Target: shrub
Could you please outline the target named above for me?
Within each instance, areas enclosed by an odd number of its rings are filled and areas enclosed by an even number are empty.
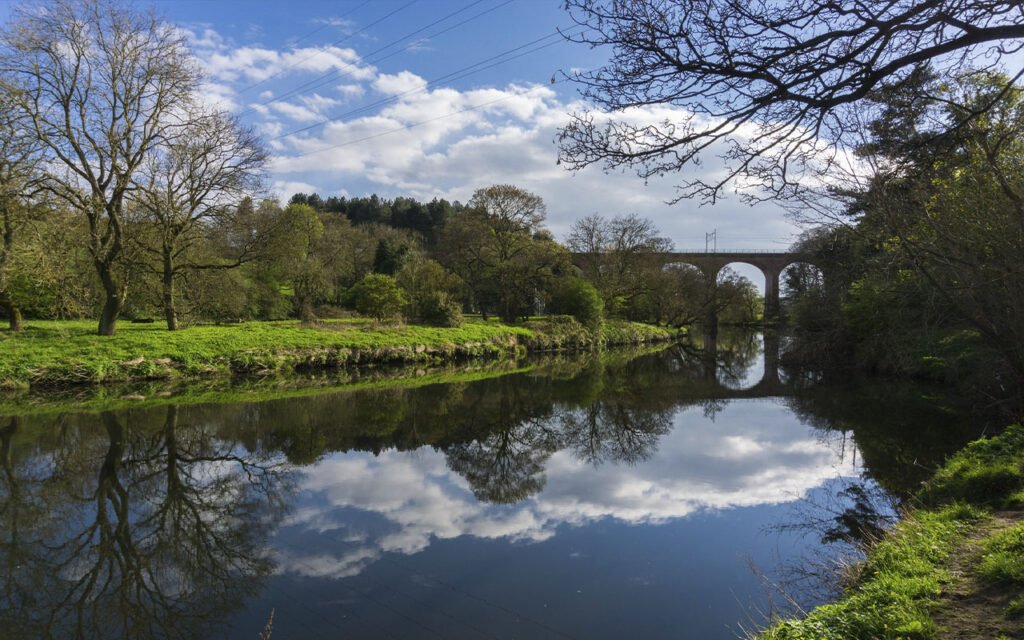
[[[461,305],[444,292],[432,292],[424,296],[421,306],[420,319],[427,324],[442,327],[462,327],[464,320]]]
[[[359,313],[370,316],[379,321],[400,317],[402,306],[406,304],[405,295],[393,277],[382,274],[369,274],[353,287],[352,293],[356,309]]]
[[[548,309],[554,313],[570,315],[592,332],[599,331],[604,318],[604,304],[597,290],[590,282],[577,278],[570,278],[559,284],[554,293]]]
[[[1001,508],[1020,508],[1019,502],[1024,485],[1024,429],[1019,425],[1012,425],[996,437],[973,442],[949,459],[920,493],[921,499],[928,503],[946,503],[958,500]]]

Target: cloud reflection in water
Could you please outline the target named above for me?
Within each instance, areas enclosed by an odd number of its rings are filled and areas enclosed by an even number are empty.
[[[770,401],[733,401],[711,421],[693,407],[672,414],[670,430],[657,440],[657,449],[647,459],[634,463],[592,463],[568,447],[554,452],[543,461],[540,491],[514,504],[490,504],[477,498],[469,481],[452,470],[451,461],[444,451],[427,448],[406,452],[333,454],[305,471],[301,494],[310,497],[285,523],[279,541],[300,533],[303,540],[316,539],[323,550],[312,552],[307,545],[274,549],[279,572],[311,577],[341,578],[356,575],[385,553],[415,554],[428,548],[432,541],[466,536],[522,542],[540,542],[553,537],[560,526],[584,526],[607,517],[630,524],[656,525],[699,512],[791,502],[838,475],[853,476],[859,472],[850,461],[844,461],[814,430],[802,425],[783,404]]]

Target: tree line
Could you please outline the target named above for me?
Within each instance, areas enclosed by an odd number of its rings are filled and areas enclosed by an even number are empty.
[[[564,246],[544,226],[546,207],[540,196],[509,184],[479,188],[467,203],[407,198],[293,196],[286,205],[265,196],[265,172],[269,154],[260,137],[231,114],[208,104],[201,95],[203,75],[176,26],[115,0],[51,0],[38,7],[17,9],[0,35],[0,309],[13,331],[21,330],[23,318],[97,318],[99,335],[114,335],[120,318],[142,321],[161,316],[171,331],[187,321],[300,318],[307,321],[352,310],[383,320],[401,316],[419,322],[458,324],[466,310],[512,322],[540,312],[568,313],[591,325],[608,315],[652,322],[687,323],[700,316],[699,307],[717,303],[736,308],[735,319],[752,319],[757,312],[757,293],[749,283],[730,274],[713,301],[692,271],[665,269],[652,255],[671,247],[650,222],[631,215],[607,220],[593,215],[578,222]],[[574,266],[570,250],[601,255],[584,273]]]
[[[791,309],[802,347],[797,356],[828,353],[880,371],[930,377],[960,384],[989,400],[1023,397],[1024,387],[1024,164],[1024,88],[999,73],[968,71],[949,79],[924,66],[908,79],[890,84],[871,97],[880,110],[857,154],[874,168],[861,188],[835,187],[835,198],[843,204],[836,224],[822,227],[802,239],[803,250],[817,254],[829,275],[828,280],[803,282],[803,296]]]

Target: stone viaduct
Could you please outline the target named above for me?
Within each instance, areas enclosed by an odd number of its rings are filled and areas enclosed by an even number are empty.
[[[747,251],[716,251],[714,252],[671,252],[656,254],[660,258],[663,265],[682,264],[691,265],[700,269],[709,283],[716,283],[720,271],[729,264],[742,263],[751,265],[759,269],[765,277],[765,304],[764,317],[766,322],[778,321],[780,315],[779,276],[784,269],[792,264],[800,262],[814,263],[813,258],[805,254],[796,252]],[[593,254],[574,254],[574,260],[578,266],[583,266],[593,258]]]

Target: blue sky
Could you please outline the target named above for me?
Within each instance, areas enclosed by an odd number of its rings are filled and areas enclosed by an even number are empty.
[[[596,166],[574,174],[556,165],[555,135],[569,113],[583,107],[574,85],[560,80],[560,72],[598,67],[608,53],[561,40],[555,29],[573,27],[559,0],[289,0],[156,0],[156,11],[185,29],[208,78],[206,98],[236,112],[263,135],[273,154],[267,186],[278,195],[315,190],[321,194],[438,197],[466,201],[475,189],[497,183],[514,183],[542,196],[548,207],[548,226],[561,238],[576,218],[595,213],[610,216],[634,212],[652,219],[679,249],[703,248],[705,233],[717,228],[719,249],[785,249],[798,231],[775,205],[746,206],[735,195],[711,207],[687,201],[671,206],[673,179],[643,181],[631,174],[605,174]],[[664,107],[632,115],[639,118],[672,119],[674,110]],[[699,171],[713,173],[722,169],[709,160]],[[13,3],[0,2],[4,14]]]
[[[680,248],[703,247],[705,232],[717,228],[720,248],[784,249],[797,231],[774,205],[751,208],[733,197],[711,208],[685,201],[670,207],[664,203],[673,196],[671,179],[646,185],[632,174],[607,176],[596,167],[574,174],[556,165],[555,134],[570,112],[581,106],[575,85],[560,81],[562,72],[599,66],[608,53],[564,41],[555,30],[574,27],[558,0],[360,0],[272,2],[268,0],[167,0],[154,3],[158,11],[192,33],[193,45],[210,76],[210,93],[262,132],[274,152],[270,183],[278,194],[315,190],[324,195],[409,195],[423,199],[442,197],[466,201],[475,189],[495,183],[514,183],[540,194],[549,206],[548,225],[562,238],[574,219],[594,213],[612,215],[636,212],[652,219]]]

